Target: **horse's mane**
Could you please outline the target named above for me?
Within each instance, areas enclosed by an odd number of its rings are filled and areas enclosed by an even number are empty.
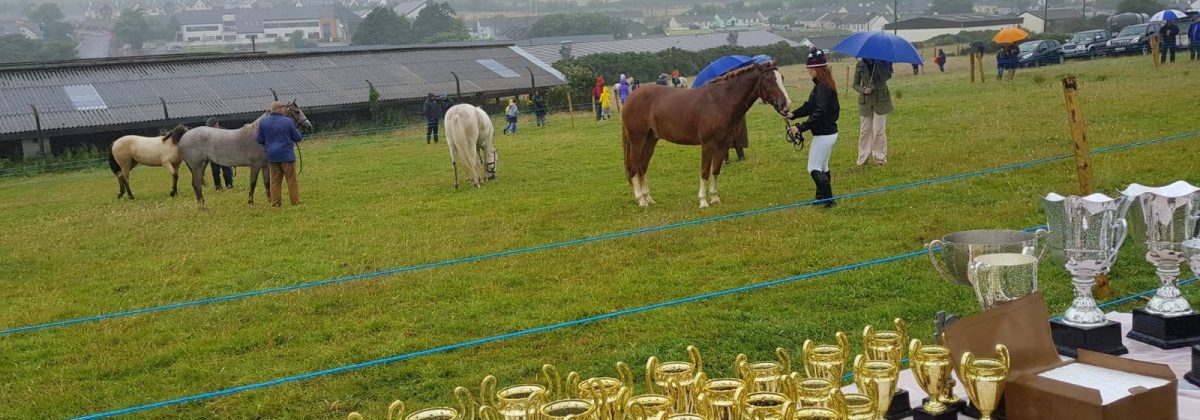
[[[706,84],[713,84],[725,81],[742,75],[749,72],[759,70],[759,71],[771,68],[761,64],[751,64],[751,65],[739,68],[726,73],[707,82]]]

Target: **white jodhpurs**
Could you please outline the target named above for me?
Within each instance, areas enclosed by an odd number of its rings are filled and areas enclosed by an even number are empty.
[[[838,137],[837,133],[827,135],[814,136],[809,146],[808,164],[807,168],[808,172],[817,171],[828,172],[831,153]]]

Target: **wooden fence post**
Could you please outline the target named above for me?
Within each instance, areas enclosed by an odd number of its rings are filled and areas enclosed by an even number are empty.
[[[1062,80],[1065,101],[1072,138],[1080,196],[1085,196],[1094,193],[1093,171],[1090,159],[1090,152],[1087,135],[1086,123],[1076,95],[1078,90],[1076,77],[1067,77]],[[1110,296],[1109,280],[1107,275],[1101,275],[1096,278],[1095,290],[1098,298],[1106,298]]]
[[[1158,67],[1160,64],[1159,60],[1161,44],[1158,36],[1156,35],[1150,37],[1150,45],[1151,49],[1150,53],[1154,67]]]
[[[973,50],[970,54],[970,74],[971,82],[973,85],[976,81],[976,66],[977,54]]]
[[[846,80],[844,85],[844,89],[848,92],[850,84],[851,84],[851,69],[854,65],[852,64],[846,67],[846,77],[845,75]]]
[[[984,62],[984,57],[983,53],[979,53],[978,56],[980,83],[986,83],[985,69]]]
[[[570,117],[571,125],[573,129],[575,126],[575,114],[573,106],[572,97],[571,93],[568,89],[567,94],[568,106]]]
[[[592,111],[593,115],[599,115],[598,112],[597,108],[598,104],[596,98],[593,97],[591,100],[592,107]],[[600,120],[598,117],[596,120],[598,123]]]

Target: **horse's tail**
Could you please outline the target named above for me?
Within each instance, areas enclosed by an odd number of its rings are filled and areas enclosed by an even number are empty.
[[[108,152],[107,156],[109,165],[114,175],[119,174],[121,170],[121,168],[114,155],[112,149],[115,142],[109,145]]]
[[[184,125],[179,125],[162,138],[164,142],[168,139],[172,140],[173,143],[178,144],[183,135],[189,130]]]
[[[478,122],[473,118],[468,122],[460,107],[446,116],[447,141],[451,154],[452,162],[461,163],[467,177],[475,186],[481,181],[477,148],[478,128]]]

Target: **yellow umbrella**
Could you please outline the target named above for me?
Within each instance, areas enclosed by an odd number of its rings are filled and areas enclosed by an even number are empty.
[[[1006,44],[1019,42],[1026,39],[1028,37],[1028,33],[1024,30],[1018,27],[1009,27],[1001,30],[993,37],[993,41],[1000,44]]]

